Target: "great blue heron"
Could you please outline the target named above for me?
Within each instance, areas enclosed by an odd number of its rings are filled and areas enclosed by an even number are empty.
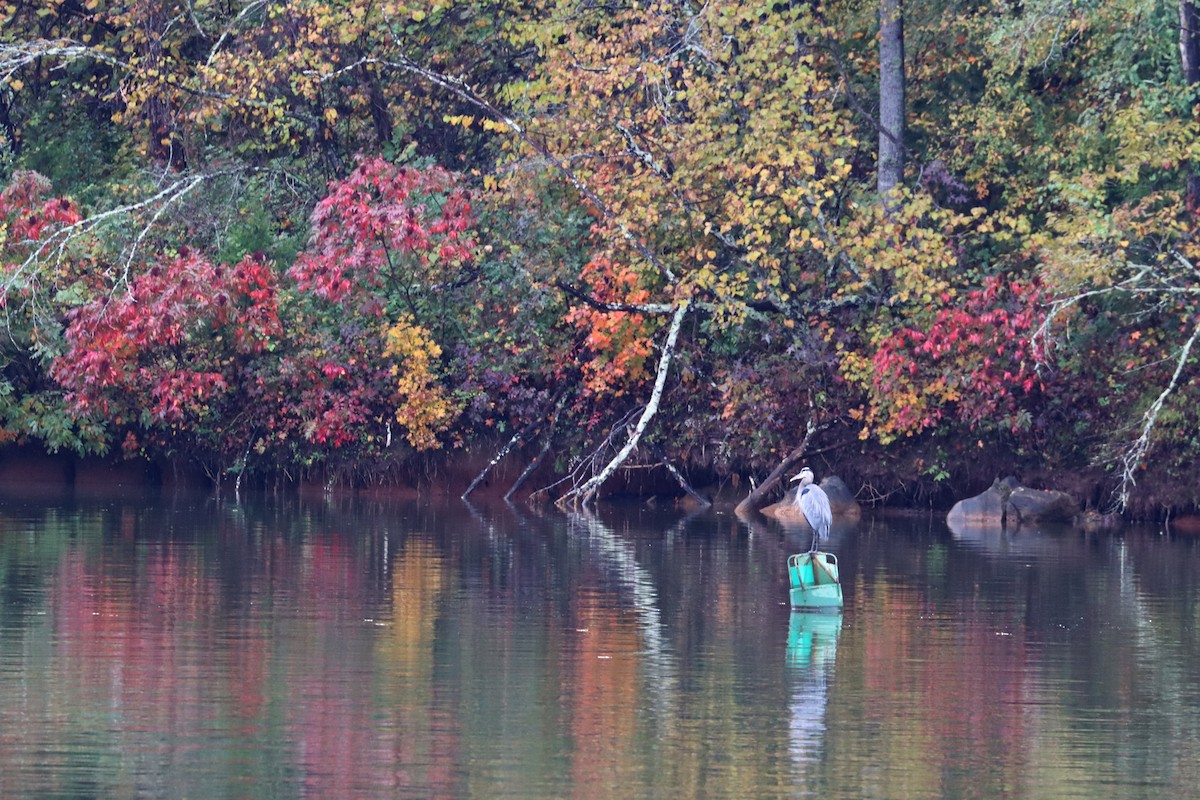
[[[810,467],[805,466],[792,478],[791,482],[799,481],[800,483],[794,502],[800,509],[813,531],[813,538],[810,552],[817,552],[818,540],[828,539],[832,523],[832,514],[828,496],[822,488],[814,483],[814,474]]]

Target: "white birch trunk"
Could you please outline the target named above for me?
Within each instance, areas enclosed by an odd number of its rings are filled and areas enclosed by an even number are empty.
[[[689,302],[685,300],[676,307],[658,365],[655,383],[650,397],[634,429],[626,443],[601,471],[567,493],[556,502],[560,507],[577,504],[587,505],[591,503],[600,487],[622,466],[636,448],[640,439],[649,423],[657,412],[665,385],[667,375],[683,320],[689,308]]]

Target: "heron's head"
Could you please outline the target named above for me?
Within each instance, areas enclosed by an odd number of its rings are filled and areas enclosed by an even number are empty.
[[[802,487],[814,482],[814,474],[810,467],[805,466],[800,471],[800,472],[791,478],[789,482],[794,482],[799,481]]]

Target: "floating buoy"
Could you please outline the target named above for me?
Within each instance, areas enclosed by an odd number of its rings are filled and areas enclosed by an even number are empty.
[[[823,610],[837,610],[843,607],[843,598],[836,555],[818,550],[789,556],[787,564],[790,586],[790,604],[793,609]]]

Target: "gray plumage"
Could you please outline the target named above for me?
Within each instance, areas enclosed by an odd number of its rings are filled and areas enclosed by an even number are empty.
[[[832,523],[832,514],[828,496],[820,486],[815,484],[813,471],[807,466],[791,479],[800,483],[794,502],[800,509],[813,531],[813,540],[810,552],[816,552],[819,540],[828,539]]]

